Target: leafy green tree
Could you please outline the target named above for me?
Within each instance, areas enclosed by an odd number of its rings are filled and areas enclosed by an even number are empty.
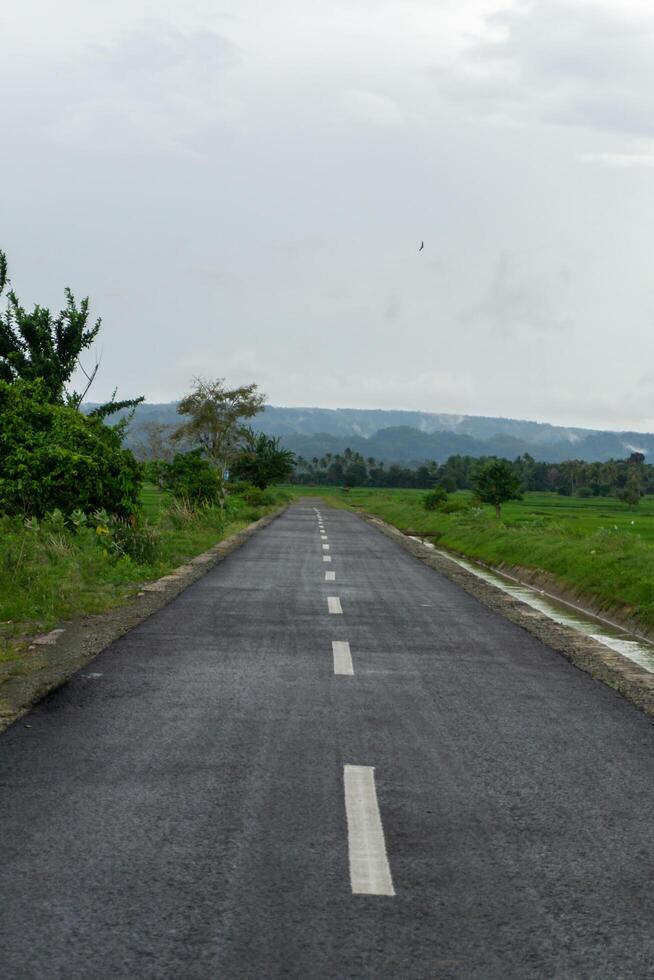
[[[221,482],[215,467],[204,457],[202,449],[198,448],[189,452],[176,454],[170,463],[164,463],[162,469],[162,476],[163,486],[171,491],[175,496],[196,504],[215,503],[219,498],[221,487]]]
[[[101,319],[97,319],[93,325],[89,325],[89,300],[86,296],[78,305],[70,289],[65,288],[66,304],[57,316],[53,316],[49,309],[36,305],[31,312],[24,308],[13,290],[7,293],[7,307],[3,316],[0,312],[0,380],[9,383],[42,379],[44,396],[52,403],[65,404],[78,409],[97,373],[98,363],[89,375],[82,367],[79,361],[80,354],[91,346],[101,328]],[[96,408],[92,414],[102,418],[120,409],[134,407],[144,398],[115,401],[115,391],[110,402]],[[73,373],[78,365],[86,376],[87,384],[82,392],[67,391],[67,386]],[[0,296],[9,282],[6,255],[0,251]]]
[[[455,478],[450,475],[445,475],[438,480],[438,485],[446,494],[455,492],[457,488],[457,484]]]
[[[259,392],[256,383],[232,389],[226,388],[224,379],[205,380],[197,377],[190,393],[181,400],[177,408],[178,414],[189,417],[173,434],[174,439],[189,442],[202,448],[207,458],[217,470],[222,483],[226,478],[227,472],[239,448],[239,444],[248,431],[243,421],[255,416],[263,406],[265,396]]]
[[[280,439],[267,436],[263,433],[256,434],[248,429],[244,436],[242,448],[234,458],[230,471],[232,477],[252,483],[261,490],[265,490],[268,485],[290,479],[294,471],[296,461],[294,453],[280,447]]]
[[[623,489],[618,492],[618,498],[632,508],[636,507],[640,504],[641,490],[641,482],[637,467],[630,465],[628,475]]]
[[[99,419],[86,416],[70,406],[52,403],[46,384],[41,380],[30,382],[20,380],[9,383],[0,380],[0,513],[19,514],[40,517],[56,509],[67,515],[78,509],[88,514],[100,509],[122,517],[131,517],[137,513],[142,477],[141,467],[130,452],[121,447],[119,434]]]
[[[481,464],[473,471],[472,480],[472,485],[475,492],[481,501],[494,506],[498,519],[501,515],[501,504],[513,499],[521,499],[521,481],[509,462],[501,459],[492,459]]]
[[[347,485],[352,487],[357,486],[361,486],[365,484],[367,479],[367,472],[365,463],[358,461],[354,461],[348,466],[344,477],[344,481],[347,481]]]

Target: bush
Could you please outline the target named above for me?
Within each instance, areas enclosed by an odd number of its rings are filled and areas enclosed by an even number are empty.
[[[580,486],[575,490],[575,495],[580,498],[590,498],[593,494],[591,488],[587,486]]]
[[[423,500],[423,505],[426,510],[433,511],[446,502],[448,498],[447,492],[440,486],[438,486],[424,495]]]
[[[453,496],[444,503],[440,509],[446,514],[457,513],[471,510],[472,505],[470,499],[460,496]]]
[[[220,477],[214,466],[204,457],[201,448],[189,452],[176,454],[171,463],[164,464],[165,468],[162,477],[164,486],[172,492],[174,496],[196,504],[212,504],[219,500],[222,486]]]
[[[275,498],[273,494],[268,491],[256,487],[252,487],[242,495],[242,499],[249,505],[256,507],[262,507],[269,506],[275,503]]]
[[[0,512],[41,517],[57,509],[66,515],[77,509],[87,513],[102,509],[126,518],[136,513],[142,477],[141,467],[130,452],[122,448],[119,435],[99,419],[85,416],[72,407],[48,403],[44,386],[39,382],[0,382]]]
[[[138,564],[145,565],[153,563],[159,556],[159,538],[157,532],[149,526],[139,526],[131,522],[109,514],[105,511],[98,511],[92,515],[88,523],[94,529],[97,542],[106,550],[108,555],[113,559],[128,558]],[[76,522],[79,529],[80,523]]]

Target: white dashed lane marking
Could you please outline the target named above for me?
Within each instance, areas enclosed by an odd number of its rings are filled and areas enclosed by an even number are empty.
[[[351,676],[354,674],[350,648],[348,641],[332,641],[334,669],[334,674]]]
[[[328,609],[329,613],[334,614],[342,614],[343,612],[341,605],[340,598],[338,597],[328,597]]]
[[[323,544],[322,547],[323,550],[326,551],[330,550],[330,548],[329,544]]]
[[[323,555],[323,562],[331,562],[332,560],[331,556],[329,555]]]
[[[348,832],[348,843],[351,886],[353,894],[395,896],[387,855],[383,830],[376,794],[374,768],[366,766],[344,765],[344,778],[345,803]]]
[[[325,581],[335,581],[336,575],[337,574],[333,571],[326,571],[325,574]]]

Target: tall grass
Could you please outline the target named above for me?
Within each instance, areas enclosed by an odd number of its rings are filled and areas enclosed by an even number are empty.
[[[144,491],[143,517],[137,527],[113,520],[107,514],[85,515],[77,514],[66,520],[57,512],[42,521],[0,517],[0,638],[48,629],[61,620],[78,614],[100,612],[118,604],[148,581],[164,575],[227,536],[269,512],[289,497],[283,491],[270,493],[258,507],[236,496],[223,511],[218,507],[193,508],[149,486]]]

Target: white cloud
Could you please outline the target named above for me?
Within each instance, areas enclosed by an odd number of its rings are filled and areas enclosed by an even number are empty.
[[[399,105],[393,99],[368,91],[351,89],[343,93],[343,105],[348,113],[359,120],[381,126],[395,126],[400,124],[405,120]]]
[[[586,153],[581,155],[580,159],[582,163],[596,164],[607,168],[626,169],[643,167],[648,168],[654,167],[654,153],[612,153]]]
[[[519,8],[497,12],[486,19],[486,31],[471,40],[466,50],[455,58],[441,60],[435,73],[443,96],[478,113],[502,120],[525,123],[537,120],[638,137],[654,135],[654,12],[650,6],[608,4],[592,0],[527,0]]]

